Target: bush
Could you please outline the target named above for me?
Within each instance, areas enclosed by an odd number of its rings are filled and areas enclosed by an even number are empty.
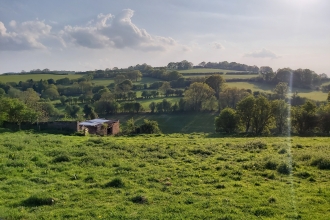
[[[148,199],[144,196],[139,195],[134,197],[130,200],[134,203],[136,203],[143,204],[148,202]]]
[[[56,201],[52,198],[48,197],[32,196],[22,202],[23,207],[24,206],[28,206],[32,207],[37,206],[49,205],[53,205],[55,202]]]
[[[114,179],[106,184],[105,183],[105,187],[121,188],[125,187],[125,185],[123,181],[121,180],[123,179],[117,178]]]
[[[320,169],[326,170],[330,170],[330,158],[328,157],[321,156],[314,158],[311,163],[312,166],[316,166]]]
[[[70,157],[68,155],[64,154],[62,155],[60,155],[58,156],[53,159],[53,163],[63,162],[67,162],[71,161]]]
[[[278,172],[282,174],[289,175],[291,173],[291,169],[289,165],[283,162],[278,166],[277,171]]]
[[[276,170],[276,169],[278,165],[278,163],[277,162],[272,160],[268,160],[265,164],[266,165],[264,165],[266,169],[272,170]]]

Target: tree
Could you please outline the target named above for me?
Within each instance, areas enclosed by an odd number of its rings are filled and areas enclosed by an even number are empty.
[[[58,98],[60,96],[56,87],[57,86],[52,85],[52,87],[46,89],[42,94],[42,98],[48,98],[52,100],[54,100]]]
[[[271,121],[272,116],[272,110],[270,102],[268,101],[266,97],[262,96],[260,96],[255,100],[255,104],[254,107],[252,111],[253,112],[252,119],[252,123],[253,129],[255,134],[259,135],[262,134],[269,125]]]
[[[219,117],[216,117],[215,121],[216,131],[224,130],[227,133],[232,133],[236,131],[238,129],[239,119],[236,114],[236,112],[234,109],[230,108],[224,108],[220,113]]]
[[[40,100],[40,96],[31,88],[28,88],[28,89],[20,94],[20,100],[29,107],[31,108],[36,105],[36,103]]]
[[[77,105],[73,105],[73,106],[71,105],[67,105],[65,109],[66,113],[73,118],[77,118],[78,116],[78,112],[80,111],[80,107]]]
[[[171,87],[171,86],[169,82],[164,82],[160,88],[159,89],[163,95],[166,95],[166,91],[172,88]]]
[[[271,103],[272,109],[272,114],[273,114],[277,132],[278,134],[282,134],[285,133],[288,129],[288,125],[289,109],[289,105],[283,100],[275,100]]]
[[[277,98],[284,100],[287,97],[289,89],[288,84],[285,82],[279,82],[276,86],[274,90],[274,92]]]
[[[130,119],[126,121],[126,125],[124,129],[124,133],[129,134],[137,133],[136,132],[136,128],[135,123],[133,118]]]
[[[188,89],[185,93],[185,97],[186,105],[188,105],[188,109],[189,108],[194,111],[199,111],[203,110],[203,105],[205,102],[213,97],[215,92],[214,91],[212,88],[205,83],[202,83],[196,82],[192,84],[191,84]]]
[[[329,103],[325,105],[324,105],[319,108],[317,112],[319,120],[318,119],[320,128],[322,131],[323,132],[329,134],[330,130],[330,103]]]
[[[149,107],[151,111],[151,113],[154,113],[156,107],[156,103],[155,102],[151,102],[149,105]]]
[[[208,85],[214,90],[216,98],[219,99],[219,95],[222,90],[224,86],[225,80],[222,76],[218,75],[213,75],[209,77],[205,80],[206,85],[207,84]]]
[[[245,127],[245,132],[247,133],[251,127],[253,115],[253,108],[254,110],[256,100],[255,100],[254,96],[251,95],[241,100],[237,105],[237,113]]]
[[[330,92],[329,92],[327,97],[327,101],[330,102]]]
[[[4,89],[0,88],[0,98],[6,94]]]
[[[318,119],[316,113],[317,108],[315,104],[309,101],[307,101],[304,105],[300,106],[292,107],[291,110],[291,119],[292,125],[299,134],[302,134],[307,133],[313,131],[318,124]]]
[[[144,124],[143,124],[139,127],[140,133],[150,134],[154,134],[161,133],[161,130],[159,128],[158,123],[159,122],[155,121],[144,119]]]
[[[93,107],[87,104],[86,106],[85,104],[83,111],[85,115],[85,118],[92,119],[97,118],[97,114],[95,112]]]
[[[238,102],[242,100],[243,98],[247,97],[250,93],[243,89],[239,89],[236,87],[227,87],[220,93],[219,104],[219,108],[229,107],[235,109]]]
[[[137,114],[138,112],[143,110],[143,106],[138,102],[134,103],[134,109],[136,112]]]
[[[115,84],[119,84],[125,80],[127,78],[123,75],[117,75],[114,79]]]

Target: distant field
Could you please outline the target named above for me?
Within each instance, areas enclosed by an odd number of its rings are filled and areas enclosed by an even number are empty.
[[[139,85],[137,84],[142,84],[142,85],[146,84],[150,84],[149,85],[154,82],[158,81],[162,81],[164,80],[148,77],[142,77],[142,79],[141,80],[136,82],[137,81],[133,81],[132,80],[133,84]],[[107,86],[112,83],[114,83],[114,80],[112,79],[93,79],[92,82],[93,83],[96,85],[102,85]]]
[[[163,133],[185,133],[200,132],[211,133],[215,131],[214,124],[215,116],[217,116],[217,113],[193,113],[161,114],[156,113],[154,114],[149,113],[147,114],[140,114],[122,115],[106,116],[109,118],[119,119],[121,124],[125,124],[128,119],[134,118],[136,124],[142,124],[144,119],[153,120],[158,122],[159,126]]]
[[[17,83],[21,81],[24,82],[28,80],[32,79],[35,81],[51,79],[57,80],[59,79],[66,78],[66,77],[70,79],[77,79],[81,77],[81,75],[70,74],[68,75],[47,74],[46,74],[27,74],[23,75],[0,75],[0,82],[6,83],[9,82],[15,82]]]
[[[224,74],[226,75],[220,75],[225,79],[248,79],[258,76],[256,75],[247,75],[249,74],[245,75],[228,75]],[[208,77],[214,74],[206,75],[202,75],[202,74],[200,75],[183,75],[184,78],[202,77]]]
[[[163,99],[167,99],[165,100],[172,102],[173,105],[175,102],[179,102],[179,101],[181,97],[158,97],[160,98],[146,99],[141,99],[137,100],[138,102],[142,104],[142,105],[145,110],[149,110],[149,106],[151,102],[155,102],[155,103],[163,101]],[[141,97],[142,96],[137,94],[137,97]],[[140,93],[140,91],[136,92],[139,93]]]
[[[231,87],[235,87],[245,89],[250,89],[253,91],[258,91],[271,92],[274,90],[275,86],[276,85],[272,85],[260,83],[242,82],[228,82],[227,85]],[[318,101],[324,101],[328,98],[327,97],[328,94],[321,91],[308,90],[308,89],[293,88],[292,90],[293,92],[297,91],[299,96]]]
[[[183,74],[188,73],[205,73],[220,72],[225,72],[223,73],[230,72],[241,72],[239,71],[232,70],[218,69],[207,68],[204,68],[200,69],[195,69],[183,70],[179,70],[177,71]]]

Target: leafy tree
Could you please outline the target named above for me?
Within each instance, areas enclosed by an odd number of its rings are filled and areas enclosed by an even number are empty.
[[[286,132],[288,129],[288,125],[289,109],[289,105],[283,100],[275,100],[271,103],[272,109],[272,113],[274,117],[276,128],[278,134],[282,134]]]
[[[47,88],[42,94],[42,98],[48,98],[52,100],[54,100],[58,98],[60,96],[56,87],[57,86],[51,85],[51,87]]]
[[[154,121],[145,119],[143,124],[139,127],[140,133],[150,134],[154,134],[161,133],[161,130],[160,129],[157,121]]]
[[[95,112],[93,107],[87,104],[87,105],[84,106],[83,111],[85,115],[85,118],[92,119],[97,118],[97,116],[96,112]]]
[[[163,111],[166,112],[170,112],[172,107],[172,103],[169,101],[165,99],[163,99],[162,103]]]
[[[156,103],[155,102],[151,102],[149,105],[149,107],[151,111],[151,113],[154,113],[156,107]]]
[[[330,105],[329,103],[326,105],[324,105],[319,108],[317,112],[319,119],[319,125],[322,132],[329,134],[330,132]]]
[[[252,118],[252,123],[254,132],[258,135],[262,134],[269,125],[271,122],[272,114],[272,110],[270,102],[264,96],[260,96],[255,100],[255,104],[253,109],[252,110],[253,113]]]
[[[31,108],[36,105],[36,104],[40,99],[39,95],[31,88],[28,88],[28,89],[20,94],[20,100],[29,107]]]
[[[77,118],[78,116],[78,112],[79,112],[81,108],[77,105],[72,105],[74,106],[70,105],[67,105],[65,109],[66,113],[73,118]]]
[[[228,88],[224,88],[222,92],[220,94],[219,103],[219,107],[221,108],[228,107],[233,108],[235,109],[238,102],[249,95],[249,94],[246,90],[242,89],[238,89],[237,87],[226,87]]]
[[[245,132],[247,133],[251,127],[253,115],[253,112],[255,105],[256,100],[255,100],[254,96],[251,95],[241,100],[237,105],[237,113],[245,127]]]
[[[137,102],[135,103],[134,104],[134,109],[136,112],[137,113],[143,110],[143,105],[142,107],[141,103]]]
[[[164,82],[160,88],[159,89],[163,95],[166,95],[166,91],[172,88],[171,87],[171,86],[169,82]]]
[[[4,89],[0,88],[0,98],[6,94]]]
[[[317,108],[315,104],[309,101],[307,101],[304,105],[300,106],[292,107],[291,110],[291,119],[292,125],[300,135],[301,134],[307,133],[313,131],[318,124],[318,119],[316,113]]]
[[[289,89],[288,84],[285,82],[279,82],[276,86],[274,90],[274,92],[277,98],[284,100],[287,97]]]
[[[225,79],[220,75],[213,75],[209,77],[205,80],[205,83],[211,87],[214,91],[215,92],[215,96],[218,100],[219,98],[220,92],[222,91],[224,87]]]
[[[188,105],[188,109],[189,108],[194,111],[199,111],[203,110],[203,105],[205,102],[213,97],[215,92],[214,91],[210,86],[205,83],[202,83],[196,82],[192,84],[191,84],[188,89],[185,93],[185,97],[186,105]]]
[[[231,108],[224,108],[220,113],[219,117],[216,117],[215,121],[216,131],[224,130],[227,133],[231,133],[235,132],[238,128],[239,123],[239,119],[237,115],[235,110]]]
[[[137,127],[135,125],[134,119],[132,118],[126,121],[126,125],[124,129],[124,133],[127,134],[131,134],[136,133],[136,129]]]
[[[133,85],[132,81],[127,79],[123,81],[119,84],[115,86],[117,87],[115,88],[116,92],[121,93],[126,93],[132,89]]]

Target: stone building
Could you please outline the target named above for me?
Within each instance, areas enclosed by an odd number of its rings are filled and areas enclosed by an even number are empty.
[[[114,135],[120,132],[119,120],[115,120],[99,119],[91,119],[93,120],[89,120],[78,123],[79,131],[83,131],[87,128],[88,129],[88,133],[92,134],[103,135]]]

